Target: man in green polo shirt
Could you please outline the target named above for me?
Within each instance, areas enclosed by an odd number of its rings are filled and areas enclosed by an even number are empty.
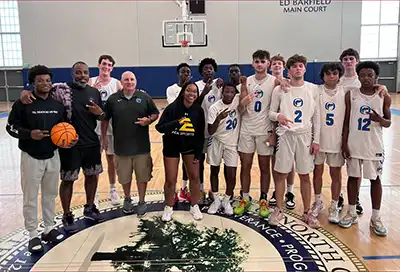
[[[147,93],[136,90],[136,77],[131,71],[123,72],[121,81],[123,89],[113,94],[109,97],[105,107],[106,117],[102,124],[101,130],[103,136],[106,136],[109,119],[112,119],[112,124],[114,139],[114,147],[116,168],[119,181],[123,188],[125,196],[123,207],[123,211],[128,214],[134,213],[134,209],[130,193],[133,171],[135,171],[136,180],[139,193],[139,202],[136,209],[137,216],[143,216],[146,212],[147,206],[145,202],[145,198],[147,183],[152,178],[152,159],[150,153],[150,146],[149,125],[158,118],[159,112],[155,104],[151,98]],[[103,145],[106,149],[108,145],[107,137],[102,137],[103,141]]]

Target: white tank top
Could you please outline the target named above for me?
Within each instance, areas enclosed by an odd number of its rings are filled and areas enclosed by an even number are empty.
[[[278,135],[282,135],[288,130],[293,132],[297,134],[307,133],[312,132],[312,127],[313,125],[312,120],[317,107],[319,106],[317,103],[319,94],[315,85],[307,84],[302,85],[304,86],[296,87],[291,86],[287,92],[280,91],[280,96],[281,94],[280,101],[279,112],[283,114],[287,118],[292,121],[289,128],[282,126],[278,126],[277,131]]]
[[[241,117],[238,110],[239,102],[239,94],[237,94],[233,100],[231,104],[227,105],[222,102],[222,99],[219,100],[214,104],[210,107],[208,115],[207,126],[214,123],[217,116],[228,107],[229,112],[227,117],[219,123],[219,125],[216,131],[211,137],[215,138],[225,145],[228,146],[236,147],[238,142],[240,126],[240,121]]]
[[[254,75],[247,78],[247,89],[249,94],[254,93],[256,94],[252,102],[248,105],[246,110],[242,116],[242,123],[240,132],[248,134],[254,136],[267,135],[268,131],[272,131],[272,123],[270,120],[268,115],[269,113],[272,95],[274,89],[275,81],[275,77],[268,74],[266,78],[261,81],[256,80]]]
[[[349,129],[348,145],[351,157],[353,158],[367,160],[382,160],[384,156],[383,134],[381,125],[380,124],[369,119],[369,112],[372,107],[379,115],[383,116],[383,106],[384,98],[381,98],[378,93],[369,96],[361,93],[359,89],[350,90],[350,99],[351,107]]]
[[[106,86],[102,86],[98,89],[100,93],[101,99],[104,105],[110,96],[112,94],[118,91],[118,86],[117,84],[118,80],[114,78],[111,78],[111,80]],[[101,121],[97,121],[97,126],[95,130],[98,135],[101,135]],[[111,120],[110,120],[108,129],[107,130],[107,135],[113,135],[113,132],[111,124]],[[93,77],[92,76],[91,81],[92,86],[93,86],[97,83],[98,77]]]
[[[345,92],[343,87],[339,86],[334,90],[327,90],[324,85],[319,86],[320,92],[320,114],[321,120],[320,143],[320,151],[330,153],[341,153],[342,133],[345,115],[346,106],[345,103]],[[330,91],[333,95],[328,94]]]

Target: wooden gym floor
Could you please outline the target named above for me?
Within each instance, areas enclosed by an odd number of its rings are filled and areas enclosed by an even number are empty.
[[[392,94],[392,127],[384,130],[385,158],[383,173],[383,201],[381,211],[381,216],[389,231],[388,236],[383,238],[377,236],[370,232],[369,222],[371,214],[370,185],[368,180],[363,180],[360,192],[360,199],[365,211],[359,219],[359,224],[349,229],[343,229],[335,225],[330,224],[327,220],[327,212],[330,201],[330,181],[329,172],[325,166],[323,196],[326,208],[319,218],[324,228],[329,231],[353,250],[360,259],[364,261],[368,268],[372,271],[392,270],[396,271],[400,270],[400,228],[397,228],[400,221],[400,95]],[[0,114],[0,238],[23,226],[22,205],[22,194],[20,186],[19,164],[20,152],[17,146],[17,140],[10,137],[5,130],[6,120],[6,114]],[[163,189],[164,175],[162,155],[162,135],[158,133],[152,124],[150,131],[152,147],[152,154],[154,165],[153,178],[147,187],[149,191],[154,190],[158,191]],[[75,185],[71,207],[84,204],[85,196],[82,175]],[[104,158],[103,166],[106,171],[100,176],[99,187],[99,199],[108,198],[109,188],[107,173],[107,165]],[[259,168],[255,160],[252,172],[251,196],[257,200],[259,196]],[[295,194],[297,198],[297,204],[296,212],[301,215],[302,209],[298,177],[296,177],[295,188]],[[206,178],[205,187],[208,192],[209,186],[209,168],[206,164],[205,176]],[[343,175],[343,191],[346,192],[346,171],[345,166],[342,171]],[[166,100],[156,100],[157,106],[161,109],[166,106]],[[239,173],[239,168],[235,194],[239,193],[240,188]],[[221,175],[220,189],[222,193],[225,187],[224,180]],[[181,173],[179,173],[177,189],[181,187]],[[117,189],[120,196],[122,196],[122,187],[118,184]],[[268,198],[272,193],[274,184],[272,180]],[[59,199],[57,199],[57,211],[61,210]],[[6,112],[6,105],[2,104],[1,108]],[[136,191],[136,185],[133,185],[133,191]]]

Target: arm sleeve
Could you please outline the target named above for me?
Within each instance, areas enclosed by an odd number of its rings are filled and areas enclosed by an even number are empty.
[[[20,100],[16,101],[18,102],[15,102],[9,115],[8,120],[6,127],[7,132],[13,137],[15,138],[22,139],[30,139],[31,137],[31,130],[26,128],[24,128],[25,118],[24,107]]]
[[[280,86],[277,86],[273,91],[272,95],[270,108],[269,115],[270,120],[276,122],[278,119],[280,102],[281,98],[281,91]]]
[[[320,120],[320,107],[319,98],[320,100],[319,90],[316,88],[314,88],[314,100],[316,105],[315,108],[314,114],[312,118],[313,134],[313,143],[319,144],[320,140],[321,118]]]
[[[195,137],[196,137],[195,156],[196,159],[200,160],[201,156],[203,155],[204,141],[205,121],[205,117],[203,109],[200,107],[199,119],[198,126]]]
[[[148,106],[148,114],[151,115],[155,114],[159,114],[159,111],[157,107],[151,97],[149,95],[147,104]]]
[[[168,105],[167,107],[163,112],[159,121],[155,126],[156,130],[161,133],[165,133],[170,132],[179,127],[180,125],[178,120],[174,119],[171,113],[171,109]]]

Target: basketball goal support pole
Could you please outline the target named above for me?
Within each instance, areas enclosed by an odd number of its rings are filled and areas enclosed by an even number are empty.
[[[186,20],[190,19],[188,17],[188,8],[186,0],[181,1],[177,0],[173,1],[181,8],[181,17],[182,17],[181,19],[186,21]]]

